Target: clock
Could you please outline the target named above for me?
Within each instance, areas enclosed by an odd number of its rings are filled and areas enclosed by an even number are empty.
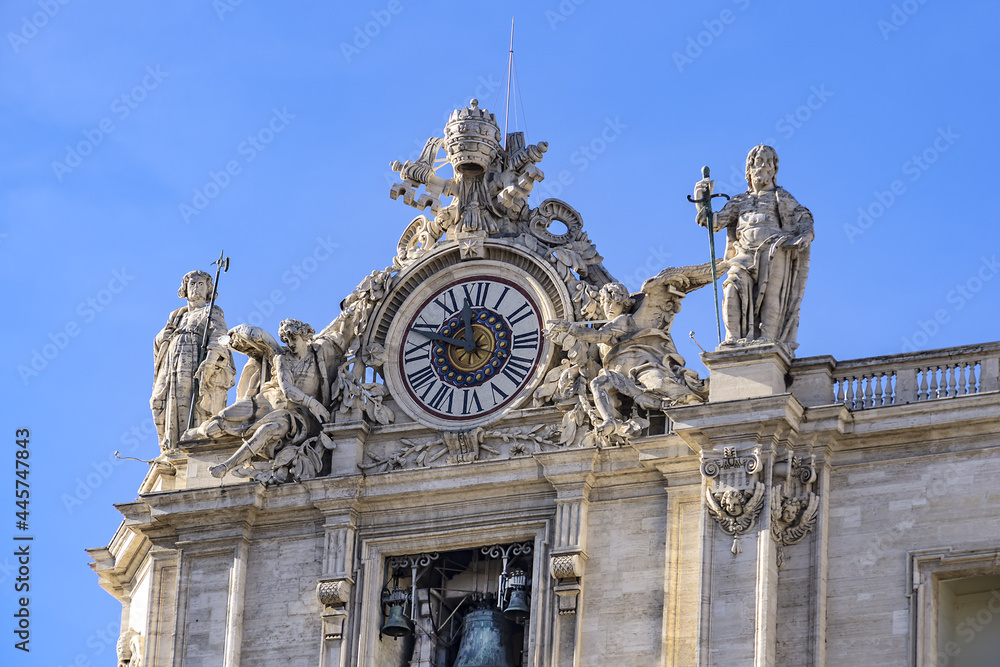
[[[493,421],[530,394],[545,368],[552,351],[542,330],[546,321],[557,315],[546,293],[530,273],[484,260],[439,272],[420,284],[399,307],[387,332],[386,379],[398,404],[417,421],[442,430],[464,430]]]

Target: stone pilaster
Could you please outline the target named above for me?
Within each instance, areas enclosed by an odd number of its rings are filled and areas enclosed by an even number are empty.
[[[587,523],[590,492],[594,481],[593,468],[597,453],[594,448],[534,455],[543,468],[543,474],[556,490],[556,515],[549,561],[549,573],[555,581],[553,591],[556,597],[557,616],[551,665],[558,666],[578,664],[582,608],[581,604],[585,564],[588,557],[586,550]]]
[[[353,578],[357,523],[357,511],[353,508],[354,498],[342,498],[318,501],[314,504],[325,514],[324,533],[323,574],[317,582],[317,597],[323,608],[321,613],[322,629],[322,650],[321,667],[341,667],[347,659],[345,637],[354,582]]]
[[[778,543],[772,536],[772,498],[774,487],[773,471],[776,459],[790,450],[804,410],[799,402],[789,393],[675,409],[670,412],[676,432],[700,455],[703,484],[701,607],[699,624],[698,665],[718,664],[774,667],[777,625]],[[740,374],[738,369],[731,371],[734,377]]]

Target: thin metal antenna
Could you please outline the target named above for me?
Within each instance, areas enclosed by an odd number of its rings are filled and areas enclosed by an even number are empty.
[[[505,141],[508,129],[510,98],[511,74],[513,59],[513,47],[514,25],[514,18],[512,17],[509,55],[507,77],[507,83],[505,109],[505,124],[504,133]]]

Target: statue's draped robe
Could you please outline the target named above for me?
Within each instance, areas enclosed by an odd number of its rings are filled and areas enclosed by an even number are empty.
[[[801,302],[806,282],[809,259],[809,248],[797,249],[784,244],[806,233],[811,239],[813,222],[811,213],[782,188],[758,193],[744,193],[734,196],[716,216],[716,229],[728,227],[726,256],[730,268],[724,284],[735,289],[739,303],[725,303],[727,322],[731,320],[732,310],[739,309],[739,331],[726,332],[732,337],[749,339],[770,338],[791,346],[795,345]]]
[[[176,446],[187,427],[199,354],[209,310],[208,304],[193,309],[185,306],[171,313],[167,324],[154,340],[154,384],[150,403],[161,446]],[[192,427],[198,426],[209,417],[225,407],[227,390],[234,385],[235,369],[231,352],[219,343],[219,338],[228,332],[222,309],[215,305],[209,325],[208,349],[217,351],[221,356],[215,372],[206,386],[200,386]]]
[[[309,351],[303,359],[295,359],[291,351],[285,350],[273,355],[273,372],[262,372],[261,362],[252,357],[244,368],[240,381],[240,398],[233,404],[218,412],[217,418],[223,432],[249,440],[265,425],[278,423],[282,424],[282,437],[276,438],[268,437],[260,450],[254,450],[256,454],[272,460],[280,448],[297,445],[319,433],[321,425],[306,405],[311,397],[327,407],[330,403],[331,384],[336,378],[336,371],[343,358],[340,348],[326,339],[315,339],[309,346]]]

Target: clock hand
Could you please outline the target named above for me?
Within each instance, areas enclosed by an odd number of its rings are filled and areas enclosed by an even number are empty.
[[[464,323],[465,342],[464,343],[464,351],[470,353],[476,350],[476,344],[473,338],[472,321],[472,313],[471,306],[467,298],[463,305],[461,317]]]
[[[409,331],[419,334],[430,339],[446,343],[458,347],[465,347],[466,342],[457,339],[444,336],[433,332],[415,328],[410,328]]]

